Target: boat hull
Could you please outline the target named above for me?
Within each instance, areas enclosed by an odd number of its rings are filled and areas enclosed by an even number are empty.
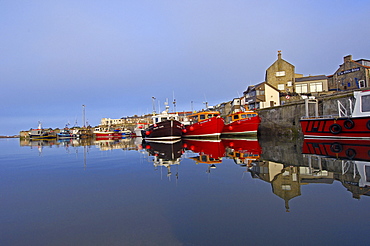
[[[122,134],[119,132],[94,132],[95,138],[98,140],[104,140],[117,139],[122,138]]]
[[[190,125],[187,125],[185,129],[186,130],[183,136],[185,137],[196,138],[219,138],[223,129],[224,125],[224,121],[222,118],[218,117],[213,117],[206,120],[201,121]]]
[[[175,120],[166,120],[152,125],[151,125],[146,129],[144,130],[143,135],[146,141],[155,140],[173,140],[180,139],[182,135],[183,131],[183,127],[181,123],[179,121]]]
[[[258,128],[261,121],[259,116],[254,116],[256,117],[252,117],[232,122],[223,126],[222,135],[232,135],[236,136],[247,135],[257,135]]]
[[[304,136],[304,137],[321,138],[363,138],[365,139],[370,138],[370,117],[349,117],[327,118],[321,118],[301,119],[300,122]]]

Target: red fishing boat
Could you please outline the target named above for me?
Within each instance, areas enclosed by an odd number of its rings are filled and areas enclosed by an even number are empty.
[[[252,111],[244,111],[246,112],[239,111],[241,112],[236,112],[229,115],[225,118],[225,124],[222,131],[222,135],[231,135],[235,136],[246,135],[257,135],[258,128],[261,121],[260,118],[256,112]]]
[[[300,121],[304,137],[325,138],[366,138],[366,139],[370,138],[370,90],[366,91],[354,91],[355,104],[353,110],[350,108],[348,114],[346,110],[338,100],[339,115],[326,117],[303,117]],[[352,103],[350,100],[350,104],[352,107]]]
[[[219,138],[221,134],[224,124],[224,120],[220,116],[219,112],[215,111],[202,111],[193,114],[189,116],[190,121],[190,125],[186,125],[183,136],[185,137],[198,138],[210,137],[213,138]]]
[[[93,132],[94,135],[97,140],[102,140],[117,139],[122,138],[122,133],[117,129],[111,128],[109,125],[108,127],[100,126],[101,127],[96,127]]]

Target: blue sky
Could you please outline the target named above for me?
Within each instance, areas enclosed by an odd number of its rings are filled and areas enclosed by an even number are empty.
[[[36,127],[40,120],[44,127],[63,127],[66,123],[82,125],[82,105],[86,105],[86,118],[91,125],[97,125],[103,117],[113,118],[150,113],[152,109],[152,96],[157,98],[156,107],[163,109],[166,98],[171,102],[175,96],[178,110],[190,110],[192,100],[194,109],[203,109],[205,100],[212,106],[240,95],[250,85],[264,81],[265,70],[277,59],[277,51],[282,49],[282,58],[296,66],[296,72],[306,75],[333,74],[347,54],[351,54],[354,59],[370,59],[370,32],[368,17],[370,10],[370,0],[341,1],[314,0],[292,1],[207,0],[95,1],[36,1],[2,0],[0,4],[0,83],[1,87],[0,122],[0,135],[12,135]]]

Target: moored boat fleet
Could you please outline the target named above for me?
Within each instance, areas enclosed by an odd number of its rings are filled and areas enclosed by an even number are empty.
[[[23,132],[21,132],[21,136],[32,139],[47,139],[84,138],[93,137],[99,140],[118,138],[129,136],[141,137],[147,141],[162,141],[169,142],[177,141],[182,138],[216,138],[253,136],[257,136],[261,120],[257,112],[242,108],[225,116],[221,116],[220,112],[209,109],[202,110],[197,112],[186,112],[181,113],[175,112],[169,112],[169,108],[166,104],[166,110],[159,114],[152,113],[151,122],[138,122],[135,127],[128,129],[121,127],[106,125],[100,125],[94,128],[90,127],[80,127],[68,128],[67,126],[62,130],[43,129],[40,122],[38,128]],[[355,91],[353,97],[348,104],[350,109],[346,109],[338,100],[338,115],[324,116],[318,116],[317,104],[316,109],[315,116],[309,116],[308,111],[310,100],[313,101],[316,99],[306,99],[306,115],[300,119],[301,128],[304,138],[323,138],[370,139],[370,90],[365,91]]]
[[[257,113],[253,111],[243,111],[235,112],[223,118],[220,115],[218,111],[207,110],[199,111],[187,116],[181,116],[176,113],[168,113],[169,108],[167,106],[165,111],[160,114],[153,115],[152,120],[153,120],[152,124],[141,130],[141,136],[147,141],[177,141],[183,138],[221,138],[221,136],[256,136],[260,122],[260,119]]]

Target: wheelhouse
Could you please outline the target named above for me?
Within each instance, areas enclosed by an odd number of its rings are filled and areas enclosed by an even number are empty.
[[[251,111],[247,112],[238,112],[230,115],[226,117],[226,123],[229,123],[240,120],[254,117],[259,115],[255,112]]]
[[[192,121],[193,123],[197,122],[199,122],[215,117],[220,116],[220,113],[216,111],[208,111],[206,112],[200,112],[193,114],[189,116],[191,122]]]

